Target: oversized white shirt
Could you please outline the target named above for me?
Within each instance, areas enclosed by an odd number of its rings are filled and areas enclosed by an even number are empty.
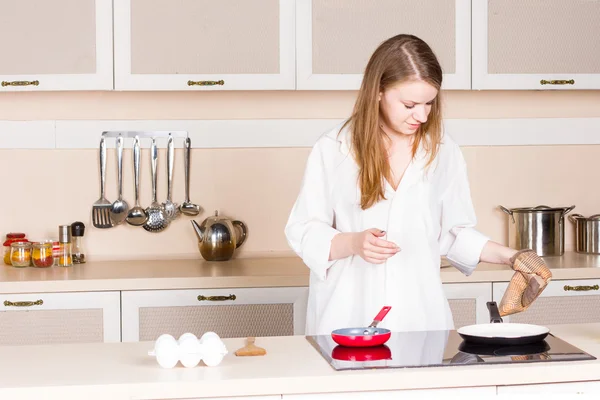
[[[440,275],[440,256],[445,255],[451,264],[468,276],[478,264],[483,247],[489,239],[474,229],[476,219],[471,199],[465,161],[457,144],[446,133],[434,162],[426,169],[428,155],[423,149],[419,150],[407,168],[396,191],[386,182],[385,198],[366,210],[360,208],[360,191],[357,179],[359,170],[350,150],[351,136],[347,127],[338,135],[340,125],[319,137],[308,158],[300,192],[289,217],[285,230],[288,243],[310,269],[310,283],[306,325],[306,335],[330,334],[333,329],[367,326],[383,306],[392,306],[391,311],[379,326],[396,331],[448,330],[454,328],[451,311],[443,290]],[[383,238],[397,244],[402,250],[382,264],[368,263],[357,255],[329,262],[331,239],[340,232],[359,232],[376,227],[387,233]]]

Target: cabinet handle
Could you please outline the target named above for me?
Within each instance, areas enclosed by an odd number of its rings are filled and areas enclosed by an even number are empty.
[[[9,300],[4,301],[4,306],[9,307],[11,306],[16,307],[28,307],[38,305],[43,305],[43,301],[44,300],[41,299],[34,301],[21,301],[15,302],[7,301]]]
[[[564,291],[584,291],[599,290],[600,288],[600,286],[599,285],[587,286],[573,286],[565,285],[564,287]]]
[[[550,84],[553,85],[564,85],[568,84],[572,85],[576,82],[572,79],[570,80],[541,80],[540,83],[542,85]]]
[[[35,81],[2,81],[1,84],[2,87],[9,86],[27,86],[31,85],[36,86],[40,85],[38,80],[33,80]]]
[[[224,85],[224,80],[214,81],[192,81],[190,80],[187,82],[188,86],[192,86],[196,85],[201,86],[209,86],[220,85]]]
[[[200,295],[197,297],[198,301],[221,301],[232,300],[236,300],[236,295],[232,294],[228,295],[230,296],[206,296]]]

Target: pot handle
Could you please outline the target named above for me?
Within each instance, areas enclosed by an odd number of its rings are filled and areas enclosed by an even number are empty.
[[[580,214],[573,214],[569,216],[569,220],[574,223],[576,223],[578,219],[584,219],[584,217]]]
[[[513,223],[516,223],[514,217],[513,212],[510,210],[506,208],[501,205],[499,205],[499,208],[505,213],[511,217]]]
[[[500,315],[498,307],[496,302],[495,301],[491,301],[486,303],[488,309],[490,313],[490,323],[502,323],[503,321]]]
[[[565,208],[565,209],[561,215],[560,221],[561,223],[563,219],[566,214],[567,214],[575,208],[575,205],[572,205],[572,206]]]
[[[247,236],[247,227],[245,223],[241,221],[237,220],[235,220],[231,222],[234,226],[235,227],[239,227],[241,232],[241,234],[239,238],[239,240],[236,244],[236,248],[238,248],[244,243]]]

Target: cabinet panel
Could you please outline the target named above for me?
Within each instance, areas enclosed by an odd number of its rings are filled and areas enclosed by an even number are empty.
[[[444,291],[448,300],[452,313],[455,326],[455,329],[468,325],[479,323],[485,323],[489,322],[489,314],[485,303],[492,299],[492,283],[457,283],[455,284],[443,284]]]
[[[6,327],[0,330],[0,345],[19,345],[73,343],[108,342],[119,342],[121,336],[120,313],[120,292],[91,292],[89,293],[41,293],[12,295],[0,295],[0,326]]]
[[[600,40],[589,39],[598,37],[598,26],[600,26],[600,2],[585,0],[564,1],[560,0],[487,0],[473,2],[473,89],[585,89],[600,88]]]
[[[553,280],[544,291],[526,311],[502,318],[506,321],[544,325],[600,322],[600,280]],[[494,301],[499,303],[506,290],[508,283],[493,283]]]
[[[0,46],[3,56],[0,65],[0,91],[27,90],[103,90],[112,89],[112,72],[113,68],[112,47],[112,0],[0,0]]]
[[[213,331],[223,337],[271,336],[303,334],[305,329],[306,311],[308,288],[304,287],[254,288],[177,290],[129,291],[122,292],[122,309],[123,341],[155,340],[161,334],[168,333],[176,337],[186,332],[191,332],[199,336],[207,331]]]
[[[435,52],[444,71],[444,89],[470,89],[470,0],[460,0],[444,1],[428,0],[416,2],[405,0],[297,0],[297,58],[298,89],[355,90],[360,87],[363,72],[372,53],[381,42],[400,33],[414,34],[427,42]]]
[[[168,0],[115,0],[115,89],[130,90],[252,90],[294,89],[295,54],[294,45],[294,0],[250,0],[242,2],[234,0],[182,0],[175,2]]]

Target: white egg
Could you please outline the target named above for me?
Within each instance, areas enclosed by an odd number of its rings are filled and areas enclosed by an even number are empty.
[[[190,338],[194,338],[192,339],[198,340],[196,336],[192,333],[190,333],[188,332],[181,335],[178,340],[180,343],[183,339],[184,340],[189,337]]]
[[[225,356],[221,353],[213,352],[206,354],[204,354],[202,360],[207,366],[211,367],[216,366],[220,364],[224,357]]]
[[[195,335],[190,334],[187,336],[183,335],[179,340],[179,359],[184,367],[190,368],[198,365],[202,357],[200,349],[201,345]]]
[[[172,368],[176,365],[179,360],[179,345],[177,341],[174,337],[168,334],[163,334],[156,340],[154,348],[154,352],[156,356],[157,361],[160,366],[164,368]]]

